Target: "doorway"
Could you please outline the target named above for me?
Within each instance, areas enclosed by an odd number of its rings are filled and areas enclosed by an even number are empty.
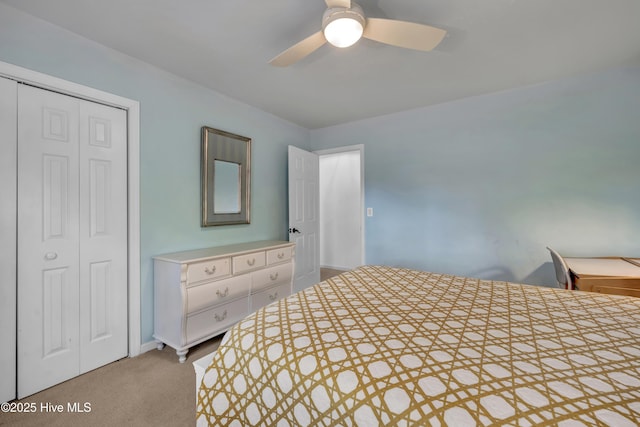
[[[332,274],[352,269],[364,263],[364,180],[363,145],[354,145],[313,152],[309,152],[293,146],[289,146],[288,158],[289,176],[289,240],[296,243],[296,271],[294,279],[294,290],[300,291],[328,277],[322,273]],[[320,158],[324,164],[324,173],[320,172]],[[321,248],[322,244],[326,255],[321,259]],[[328,225],[320,226],[323,216]],[[321,196],[320,181],[325,182]]]
[[[320,268],[326,270],[349,270],[364,264],[364,174],[362,161],[364,146],[358,145],[315,152],[319,157],[320,254]]]

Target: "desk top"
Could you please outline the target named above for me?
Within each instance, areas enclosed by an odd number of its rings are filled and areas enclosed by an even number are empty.
[[[569,269],[578,276],[599,276],[622,277],[640,277],[640,266],[621,258],[578,258],[566,257],[564,259]],[[640,259],[635,258],[630,260],[640,263]]]
[[[623,259],[631,263],[640,267],[640,258],[624,258],[623,256]]]

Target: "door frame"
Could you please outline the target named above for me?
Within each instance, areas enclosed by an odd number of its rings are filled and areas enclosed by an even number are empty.
[[[366,257],[365,254],[365,226],[366,222],[364,217],[365,213],[365,187],[364,156],[364,144],[355,144],[357,145],[343,146],[327,149],[318,150],[312,151],[320,157],[325,155],[329,155],[346,152],[351,152],[358,151],[360,156],[360,213],[361,217],[360,240],[360,250],[361,256],[360,263],[364,266]],[[320,232],[320,240],[323,237],[322,232]]]
[[[140,188],[139,184],[140,176],[139,158],[140,146],[140,111],[139,102],[38,72],[0,61],[0,76],[22,83],[29,84],[44,89],[125,110],[127,114],[127,137],[128,211],[127,215],[128,221],[128,354],[130,358],[141,354],[140,281]]]

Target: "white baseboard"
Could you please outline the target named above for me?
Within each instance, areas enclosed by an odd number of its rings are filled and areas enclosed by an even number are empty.
[[[145,353],[149,351],[154,350],[157,348],[158,343],[154,340],[155,341],[150,341],[142,344],[140,347],[140,354]]]
[[[335,270],[343,271],[347,271],[351,270],[351,269],[343,267],[330,266],[326,265],[321,265],[320,268],[325,268]]]

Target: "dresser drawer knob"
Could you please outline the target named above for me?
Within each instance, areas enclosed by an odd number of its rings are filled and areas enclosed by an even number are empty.
[[[254,258],[250,259],[252,260],[247,259],[247,264],[250,266],[254,266],[256,259]]]
[[[229,292],[229,289],[230,288],[226,287],[224,292],[222,292],[218,289],[216,292],[216,294],[219,298],[223,298],[228,296]]]
[[[277,258],[279,259],[283,259],[285,257],[285,253],[283,252],[281,252],[277,254]]]
[[[227,310],[225,310],[222,315],[223,316],[218,315],[218,313],[215,313],[214,316],[215,320],[218,322],[225,320],[227,316]]]
[[[278,297],[278,293],[276,290],[275,294],[269,294],[269,300],[271,301],[275,301]]]
[[[278,272],[274,273],[276,274],[270,274],[269,278],[273,281],[277,280],[278,276]]]
[[[215,265],[210,268],[206,267],[205,268],[204,272],[210,275],[214,274],[216,270],[216,266]]]

